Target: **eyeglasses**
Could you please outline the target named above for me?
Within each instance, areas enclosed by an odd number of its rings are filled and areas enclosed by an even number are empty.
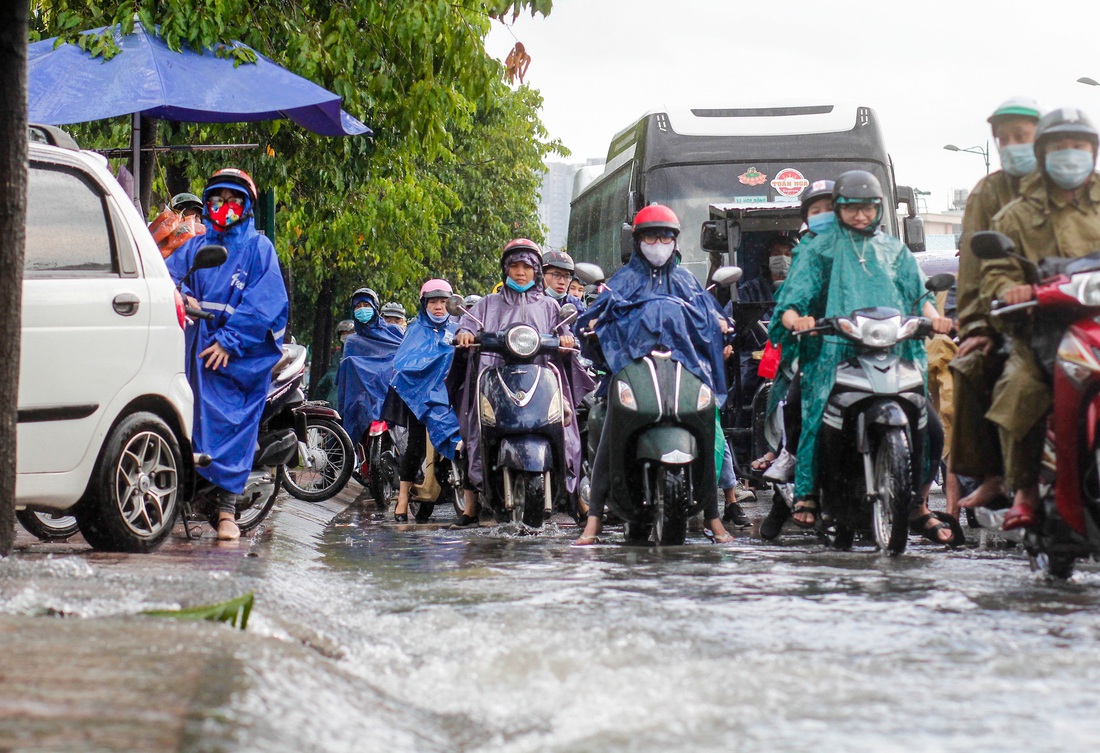
[[[553,268],[549,268],[544,271],[544,277],[562,279],[567,279],[571,277],[569,273],[565,271]]]
[[[866,215],[873,218],[877,213],[879,209],[878,205],[872,204],[846,204],[841,206],[841,210],[852,214],[853,215]]]
[[[663,230],[659,231],[643,231],[639,236],[640,241],[646,243],[656,243],[667,244],[675,242],[675,235],[670,231]]]

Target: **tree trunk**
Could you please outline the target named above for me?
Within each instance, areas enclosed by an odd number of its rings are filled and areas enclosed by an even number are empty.
[[[150,219],[150,214],[155,217],[162,207],[154,207],[152,202],[153,192],[153,179],[157,156],[155,152],[148,152],[142,151],[140,182],[141,195],[141,205],[146,214],[145,220]],[[159,119],[141,116],[141,148],[156,146],[159,123]]]
[[[166,156],[166,182],[169,198],[180,193],[193,193],[201,197],[202,185],[192,188],[183,163],[184,157],[175,156],[169,152]],[[174,121],[163,121],[163,127],[167,129],[167,143],[175,143],[174,137],[180,130],[178,123]]]
[[[0,329],[0,557],[9,554],[13,545],[16,465],[16,425],[18,402],[20,340],[21,328],[21,294],[27,197],[27,43],[29,0],[9,0],[0,4],[0,102],[6,103],[0,110],[0,320],[5,323]]]
[[[312,361],[310,375],[310,397],[316,398],[316,387],[329,368],[331,361],[332,342],[334,337],[333,307],[335,302],[336,288],[335,276],[330,276],[323,281],[316,305],[311,345]]]

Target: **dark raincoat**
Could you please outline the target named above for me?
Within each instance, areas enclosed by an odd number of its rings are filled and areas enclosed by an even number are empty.
[[[368,323],[354,322],[355,332],[347,337],[337,377],[339,408],[345,428],[354,442],[359,442],[372,423],[381,419],[382,410],[393,375],[393,359],[404,337],[399,327],[384,321],[376,309],[374,318]],[[352,302],[353,309],[358,302],[370,299],[358,295]]]
[[[508,257],[526,262],[537,270],[536,284],[526,292],[516,292],[505,285],[501,292],[486,296],[459,320],[459,330],[476,334],[483,330],[474,319],[484,323],[484,331],[499,332],[516,323],[527,323],[543,334],[553,333],[560,318],[560,305],[543,293],[541,277],[541,258],[533,252],[523,251]],[[471,354],[461,381],[458,396],[458,415],[469,461],[468,480],[471,486],[481,490],[483,482],[480,449],[480,429],[476,399],[477,378],[482,370],[502,363],[500,355],[475,351]],[[540,356],[535,362],[545,366],[552,360],[558,367],[562,378],[563,398],[574,409],[595,385],[575,358]],[[580,433],[576,420],[571,420],[564,429],[567,466],[567,490],[573,493],[580,475],[581,455]],[[567,326],[555,331],[558,335],[571,333]]]
[[[256,231],[251,216],[220,234],[207,222],[207,233],[189,240],[165,261],[175,282],[184,278],[199,248],[210,243],[227,247],[228,259],[219,267],[197,270],[182,290],[199,301],[201,309],[216,315],[215,321],[199,320],[187,328],[187,374],[195,397],[193,443],[194,451],[208,454],[213,460],[208,467],[196,469],[199,474],[222,489],[237,494],[242,493],[253,464],[261,417],[265,404],[272,369],[279,360],[288,316],[288,300],[276,252],[270,240]],[[216,341],[229,352],[229,364],[215,371],[206,368],[197,355]]]
[[[394,357],[392,387],[409,409],[426,428],[432,445],[442,454],[453,461],[456,446],[460,438],[459,423],[448,394],[446,380],[455,354],[454,341],[456,325],[449,320],[437,325],[423,309],[408,327],[405,338]]]

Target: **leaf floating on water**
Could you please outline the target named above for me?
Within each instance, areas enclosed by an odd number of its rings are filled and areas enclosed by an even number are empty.
[[[166,617],[189,620],[204,620],[224,622],[242,630],[246,629],[248,620],[255,597],[251,591],[240,596],[218,604],[198,606],[175,610],[149,610],[142,613],[146,615],[158,617]]]

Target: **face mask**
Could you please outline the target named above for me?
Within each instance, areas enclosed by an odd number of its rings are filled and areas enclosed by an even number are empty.
[[[1033,143],[1007,145],[999,149],[1001,164],[1005,172],[1014,177],[1021,177],[1030,173],[1036,168],[1037,162],[1034,151]]]
[[[531,289],[535,285],[535,281],[533,280],[522,286],[517,283],[510,277],[505,279],[505,284],[511,289],[517,292],[525,292]]]
[[[645,259],[654,267],[663,267],[671,257],[675,247],[675,243],[649,243],[641,242],[639,245],[640,250]]]
[[[809,217],[807,223],[809,231],[815,234],[820,234],[836,223],[836,217],[834,212],[829,211],[820,213]]]
[[[545,292],[550,297],[560,302],[564,300],[567,294],[566,292],[558,293],[554,288],[548,287]]]
[[[1045,163],[1046,173],[1058,187],[1067,190],[1071,190],[1083,185],[1093,171],[1095,162],[1093,154],[1086,150],[1074,149],[1063,149],[1046,154]]]
[[[236,201],[225,201],[215,196],[207,202],[208,213],[216,230],[223,231],[240,220],[244,214],[244,206]]]
[[[428,316],[431,321],[437,324],[441,324],[447,321],[449,317],[446,313],[438,316],[434,315],[429,312],[426,312]]]
[[[781,256],[769,258],[769,270],[773,278],[785,278],[789,270],[792,261],[791,257]]]
[[[359,322],[365,324],[370,322],[374,316],[374,310],[370,307],[365,307],[354,310],[354,318]]]

